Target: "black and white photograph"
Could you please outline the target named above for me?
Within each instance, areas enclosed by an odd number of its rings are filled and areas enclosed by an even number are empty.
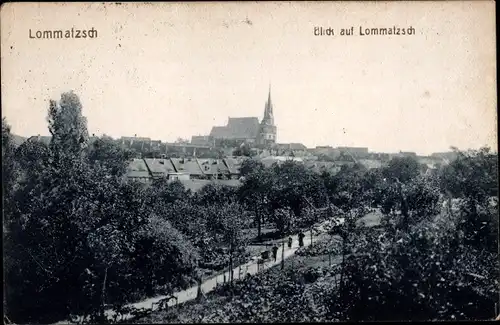
[[[3,324],[114,324],[453,321],[500,320],[500,232],[498,210],[498,146],[495,1],[324,1],[214,2],[4,2],[0,10],[2,139],[3,282]]]

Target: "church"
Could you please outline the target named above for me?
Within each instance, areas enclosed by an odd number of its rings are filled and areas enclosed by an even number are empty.
[[[271,87],[269,87],[268,99],[265,104],[264,115],[261,121],[256,117],[229,117],[228,122],[226,126],[214,126],[211,131],[209,136],[193,136],[191,143],[194,144],[203,145],[217,142],[221,140],[228,140],[238,142],[243,142],[252,143],[257,146],[268,147],[276,144],[277,134],[277,128],[274,123],[273,106],[271,98]]]

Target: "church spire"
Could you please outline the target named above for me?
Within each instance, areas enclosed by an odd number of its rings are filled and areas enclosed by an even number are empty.
[[[268,99],[266,107],[266,115],[268,115],[272,116],[273,114],[273,110],[271,98],[271,83],[269,83],[269,88]]]

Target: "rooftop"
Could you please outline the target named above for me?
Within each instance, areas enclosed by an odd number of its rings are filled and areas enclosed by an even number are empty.
[[[258,136],[260,123],[257,117],[241,117],[235,118],[229,117],[227,126],[214,126],[211,131],[210,136],[215,138],[230,139],[244,139],[255,138]]]

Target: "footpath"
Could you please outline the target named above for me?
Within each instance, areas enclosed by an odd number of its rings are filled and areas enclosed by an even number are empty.
[[[293,256],[299,247],[298,242],[298,234],[281,238],[281,241],[287,241],[290,236],[292,238],[292,247],[289,249],[286,243],[283,250],[283,245],[278,246],[277,258],[275,262],[273,258],[262,264],[258,263],[260,256],[255,256],[248,262],[233,268],[233,279],[236,280],[244,277],[249,274],[253,275],[264,270],[280,264],[281,261]],[[167,305],[171,306],[193,300],[197,297],[199,286],[197,285],[188,289],[174,293],[173,296],[177,298],[169,300]],[[214,290],[218,284],[224,283],[224,280],[229,281],[230,272],[229,270],[224,273],[219,274],[205,280],[201,284],[201,289],[204,294],[208,293]],[[304,232],[305,236],[303,240],[304,248],[312,244],[319,236],[327,231],[325,227],[332,219],[320,223],[313,227],[313,236],[311,237],[309,231]],[[152,310],[157,303],[168,296],[158,296],[125,306],[133,309]],[[109,319],[113,319],[115,315],[114,310],[106,310],[105,313]],[[133,314],[126,314],[118,317],[118,320],[126,320],[132,318]],[[66,324],[70,324],[70,321],[62,321],[53,325]],[[77,322],[81,322],[81,317],[78,317]],[[345,220],[340,217],[341,224]]]

